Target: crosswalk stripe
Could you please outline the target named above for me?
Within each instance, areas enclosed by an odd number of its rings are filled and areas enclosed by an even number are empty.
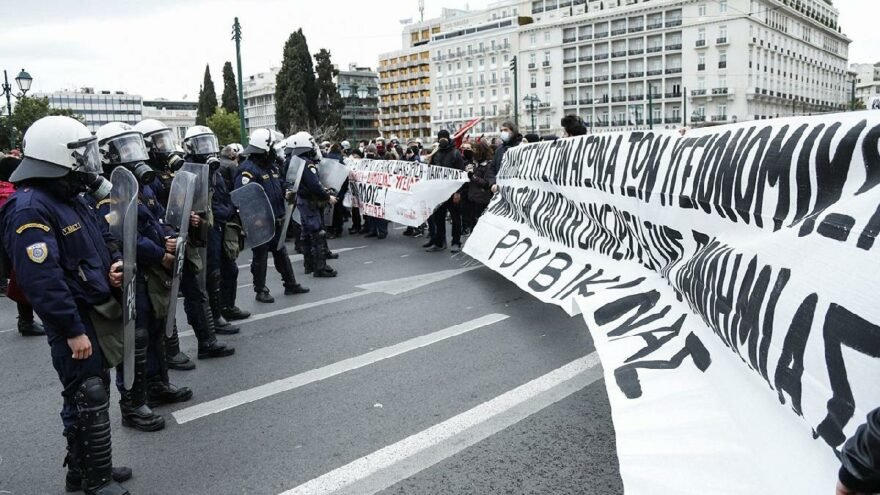
[[[325,366],[216,399],[173,412],[172,415],[179,424],[183,424],[236,407],[288,391],[350,371],[364,367],[405,353],[417,349],[505,320],[509,316],[502,314],[490,314],[429,334],[421,336],[387,347],[375,350],[359,356],[347,359]]]
[[[367,455],[285,492],[280,495],[371,494],[379,492],[421,471],[446,459],[588,386],[602,377],[598,356],[594,352],[434,426]]]

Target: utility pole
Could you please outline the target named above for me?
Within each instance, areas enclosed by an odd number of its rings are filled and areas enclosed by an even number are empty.
[[[517,56],[513,56],[510,65],[510,69],[513,73],[513,79],[514,95],[513,99],[514,103],[514,124],[519,128],[518,117],[519,116],[518,107],[519,102],[518,95],[518,67]]]
[[[15,140],[12,115],[11,99],[12,89],[11,85],[9,84],[6,70],[4,70],[4,82],[2,88],[3,93],[5,93],[7,104],[8,116],[7,120],[8,128],[9,150],[16,148]]]
[[[687,127],[687,114],[688,116],[687,107],[687,88],[682,86],[683,113],[682,114],[682,127]]]
[[[236,18],[235,16],[233,28],[233,39],[236,45],[236,53],[238,74],[238,98],[241,145],[247,143],[247,135],[245,127],[245,119],[244,112],[245,110],[243,96],[243,84],[242,67],[240,46],[241,40],[241,27],[237,16]]]
[[[648,113],[647,117],[649,124],[649,130],[653,130],[653,85],[648,85],[649,92],[648,95]]]
[[[855,111],[856,105],[856,79],[851,80],[851,111]]]

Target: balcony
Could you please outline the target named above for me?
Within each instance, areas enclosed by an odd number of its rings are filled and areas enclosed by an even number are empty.
[[[549,87],[551,86],[551,82],[549,81],[545,81],[545,87]]]
[[[697,69],[699,71],[705,71],[706,69],[706,64],[704,63],[700,64],[698,64]]]
[[[727,67],[727,62],[725,61],[720,61],[718,64],[718,68],[721,69],[726,69]]]
[[[663,27],[662,21],[657,23],[648,24],[646,29],[650,30],[659,29]]]
[[[649,95],[650,99],[654,100],[658,100],[662,99],[662,94],[660,93],[653,93]]]
[[[609,77],[608,75],[598,75],[596,76],[595,77],[595,81],[598,82],[608,81]]]
[[[676,98],[680,98],[682,96],[680,92],[668,92],[665,94],[665,98],[670,99]]]
[[[627,96],[615,96],[611,98],[611,101],[617,103],[615,102],[620,102],[627,101]]]
[[[564,79],[563,84],[566,85],[572,85],[577,83],[577,79]]]
[[[661,69],[654,69],[652,70],[648,70],[646,74],[648,75],[646,76],[655,76],[663,74],[663,70]]]
[[[711,117],[711,121],[714,122],[726,122],[727,120],[727,116],[725,115],[712,115]]]
[[[701,123],[706,121],[706,117],[702,115],[694,115],[696,116],[691,116],[691,121],[695,123]]]
[[[706,47],[707,45],[707,41],[704,39],[700,39],[696,40],[695,44],[697,48]]]
[[[729,91],[727,87],[722,87],[720,88],[713,88],[712,91],[712,95],[727,95]]]
[[[576,106],[578,102],[576,101],[578,100],[565,100],[563,103],[564,106]]]
[[[528,65],[528,69],[535,69],[537,68],[537,64],[535,63],[529,63]]]
[[[614,58],[616,58],[623,57],[627,55],[627,51],[623,50],[621,51],[616,51],[612,52],[611,56]]]
[[[677,27],[682,25],[682,20],[680,19],[676,19],[672,20],[667,20],[665,26],[668,28]]]
[[[597,54],[594,56],[595,60],[604,60],[608,58],[608,53],[599,53],[601,54]]]
[[[586,99],[580,99],[579,102],[580,105],[589,105],[593,104],[593,100],[588,98]]]
[[[640,32],[644,30],[644,25],[639,25],[628,28],[628,32],[631,33]]]
[[[665,124],[677,124],[681,123],[681,118],[679,117],[674,116],[670,117],[666,117],[665,120]]]
[[[575,58],[566,58],[564,59],[563,60],[563,64],[573,64],[577,62],[577,59]]]
[[[547,60],[546,60],[542,62],[543,67],[549,67],[551,65],[551,61]]]
[[[585,55],[580,57],[577,59],[581,62],[588,62],[593,60],[593,56],[591,55]]]
[[[648,53],[655,53],[660,52],[664,49],[663,48],[662,46],[654,46],[652,47],[648,47],[646,51]]]
[[[720,37],[716,39],[716,44],[721,45],[729,44],[728,43],[728,38],[726,37]]]
[[[597,39],[604,38],[608,36],[608,32],[607,31],[605,32],[599,32],[595,33],[595,38]]]
[[[644,100],[644,95],[630,95],[628,98],[629,101],[640,101]]]
[[[631,78],[637,78],[644,77],[644,72],[642,71],[632,71],[634,72],[629,72],[628,77]]]
[[[577,37],[575,36],[571,37],[564,37],[563,39],[563,43],[567,44],[568,43],[573,43],[577,41]]]
[[[667,68],[665,71],[666,74],[679,74],[682,72],[682,68],[681,67],[678,67],[674,68]]]
[[[625,74],[614,74],[611,76],[612,80],[618,80],[625,79],[627,76],[627,74],[623,73]]]
[[[540,108],[549,108],[551,107],[551,103],[549,102],[542,102],[538,104],[539,109]]]
[[[707,95],[707,90],[705,89],[696,89],[691,91],[692,96],[696,97],[699,96],[703,96]]]
[[[681,43],[674,43],[676,44],[672,44],[666,45],[666,49],[669,51],[678,51],[682,50],[683,46]]]
[[[585,41],[592,40],[593,38],[593,34],[583,34],[579,36],[579,38],[581,41]]]
[[[644,54],[644,49],[640,48],[636,48],[638,49],[632,49],[628,51],[628,55],[632,56]]]
[[[580,83],[591,83],[593,82],[593,78],[592,76],[589,76],[585,77],[581,77],[579,80]]]
[[[616,29],[611,31],[611,35],[614,36],[623,35],[621,34],[626,34],[627,31],[626,28],[622,28],[624,29]]]

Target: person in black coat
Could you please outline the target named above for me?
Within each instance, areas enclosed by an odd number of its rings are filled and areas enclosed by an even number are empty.
[[[427,252],[438,252],[446,249],[446,216],[448,211],[452,218],[452,252],[459,252],[461,248],[461,234],[462,228],[461,207],[461,189],[452,195],[447,201],[438,206],[429,220],[433,222],[434,228],[434,234],[426,248]],[[441,130],[438,134],[439,147],[432,157],[431,165],[463,170],[465,169],[464,161],[460,152],[453,144],[448,130]]]
[[[491,190],[493,193],[497,191],[495,180],[501,166],[503,157],[507,150],[521,144],[523,140],[523,136],[519,132],[518,127],[512,122],[509,121],[502,124],[501,131],[501,139],[502,143],[496,150],[488,176],[488,180],[491,185]]]
[[[468,187],[468,192],[469,200],[473,207],[474,227],[479,218],[485,211],[492,198],[491,185],[487,178],[490,170],[492,154],[491,150],[487,144],[483,142],[478,142],[473,146],[474,152],[474,159],[472,165],[468,165],[466,169],[470,180]]]
[[[836,493],[838,495],[854,495],[880,492],[880,408],[876,408],[868,414],[866,423],[860,426],[854,435],[842,447],[840,456],[841,465]]]

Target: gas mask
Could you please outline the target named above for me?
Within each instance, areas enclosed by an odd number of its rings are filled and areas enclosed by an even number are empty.
[[[126,166],[135,176],[140,184],[145,185],[152,183],[156,177],[156,172],[144,162],[137,162],[139,163],[127,164]]]

